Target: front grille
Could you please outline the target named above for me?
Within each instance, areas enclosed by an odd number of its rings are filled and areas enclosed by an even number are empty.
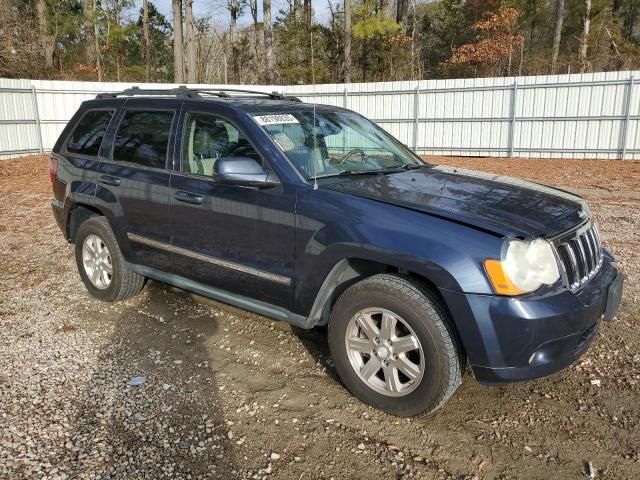
[[[570,289],[574,291],[578,289],[586,282],[596,275],[603,263],[603,253],[601,241],[599,233],[595,224],[588,224],[588,225],[559,240],[555,245],[562,269],[563,278],[566,286]]]

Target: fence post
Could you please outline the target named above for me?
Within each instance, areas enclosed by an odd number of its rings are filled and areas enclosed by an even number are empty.
[[[347,109],[348,99],[348,92],[346,87],[344,88],[343,99],[343,108]]]
[[[514,156],[515,142],[515,130],[517,114],[517,104],[518,82],[516,78],[513,85],[511,108],[511,119],[509,137],[509,156],[510,158]]]
[[[44,154],[42,135],[40,118],[38,106],[37,101],[37,95],[36,91],[35,86],[32,86],[31,89],[32,102],[36,125],[38,142],[39,153]]]
[[[414,117],[413,146],[413,150],[417,153],[418,146],[419,124],[419,112],[420,90],[419,82],[416,86],[414,100]]]
[[[630,76],[629,84],[627,88],[626,102],[625,109],[625,118],[621,133],[621,160],[625,160],[627,148],[628,135],[632,102],[634,90],[634,75],[633,72]]]

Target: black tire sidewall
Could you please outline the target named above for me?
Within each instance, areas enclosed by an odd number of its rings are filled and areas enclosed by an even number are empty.
[[[96,217],[88,220],[80,226],[76,237],[75,250],[75,254],[77,266],[80,276],[85,286],[91,295],[100,300],[111,302],[116,300],[122,287],[123,273],[123,259],[120,253],[119,247],[109,226],[103,223],[102,217]],[[83,263],[82,252],[85,239],[92,234],[98,236],[105,244],[110,252],[113,270],[111,284],[105,289],[100,289],[94,286],[85,271]]]
[[[374,283],[359,287],[358,285],[346,291],[336,304],[332,313],[329,329],[329,339],[330,349],[339,375],[347,388],[357,397],[366,403],[392,414],[402,416],[412,416],[431,411],[439,406],[449,384],[449,364],[446,348],[438,322],[443,322],[442,314],[431,299],[425,296],[431,308],[425,308],[422,304],[398,289],[393,289]],[[425,371],[418,387],[408,395],[397,397],[386,396],[375,391],[361,379],[350,364],[345,343],[345,334],[350,319],[358,312],[367,308],[382,308],[390,310],[401,317],[413,329],[421,344],[424,353]]]

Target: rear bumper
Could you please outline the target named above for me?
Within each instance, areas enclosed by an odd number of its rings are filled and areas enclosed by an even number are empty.
[[[51,203],[53,214],[56,222],[66,238],[66,233],[65,212],[65,207],[63,202],[56,199],[52,199]]]
[[[442,292],[450,308],[475,376],[480,383],[491,385],[528,380],[546,376],[563,369],[574,362],[588,349],[598,330],[600,320],[605,313],[613,319],[619,305],[622,291],[622,276],[618,274],[611,256],[607,252],[601,271],[578,292],[574,293],[564,288],[550,289],[546,292],[519,298],[511,298],[488,295],[478,295],[449,292]]]

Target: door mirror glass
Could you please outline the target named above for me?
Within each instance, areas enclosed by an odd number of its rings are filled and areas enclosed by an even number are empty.
[[[216,180],[221,183],[231,185],[249,186],[258,187],[268,187],[276,185],[278,182],[271,178],[269,176],[256,160],[246,157],[225,157],[217,160],[214,167]]]

